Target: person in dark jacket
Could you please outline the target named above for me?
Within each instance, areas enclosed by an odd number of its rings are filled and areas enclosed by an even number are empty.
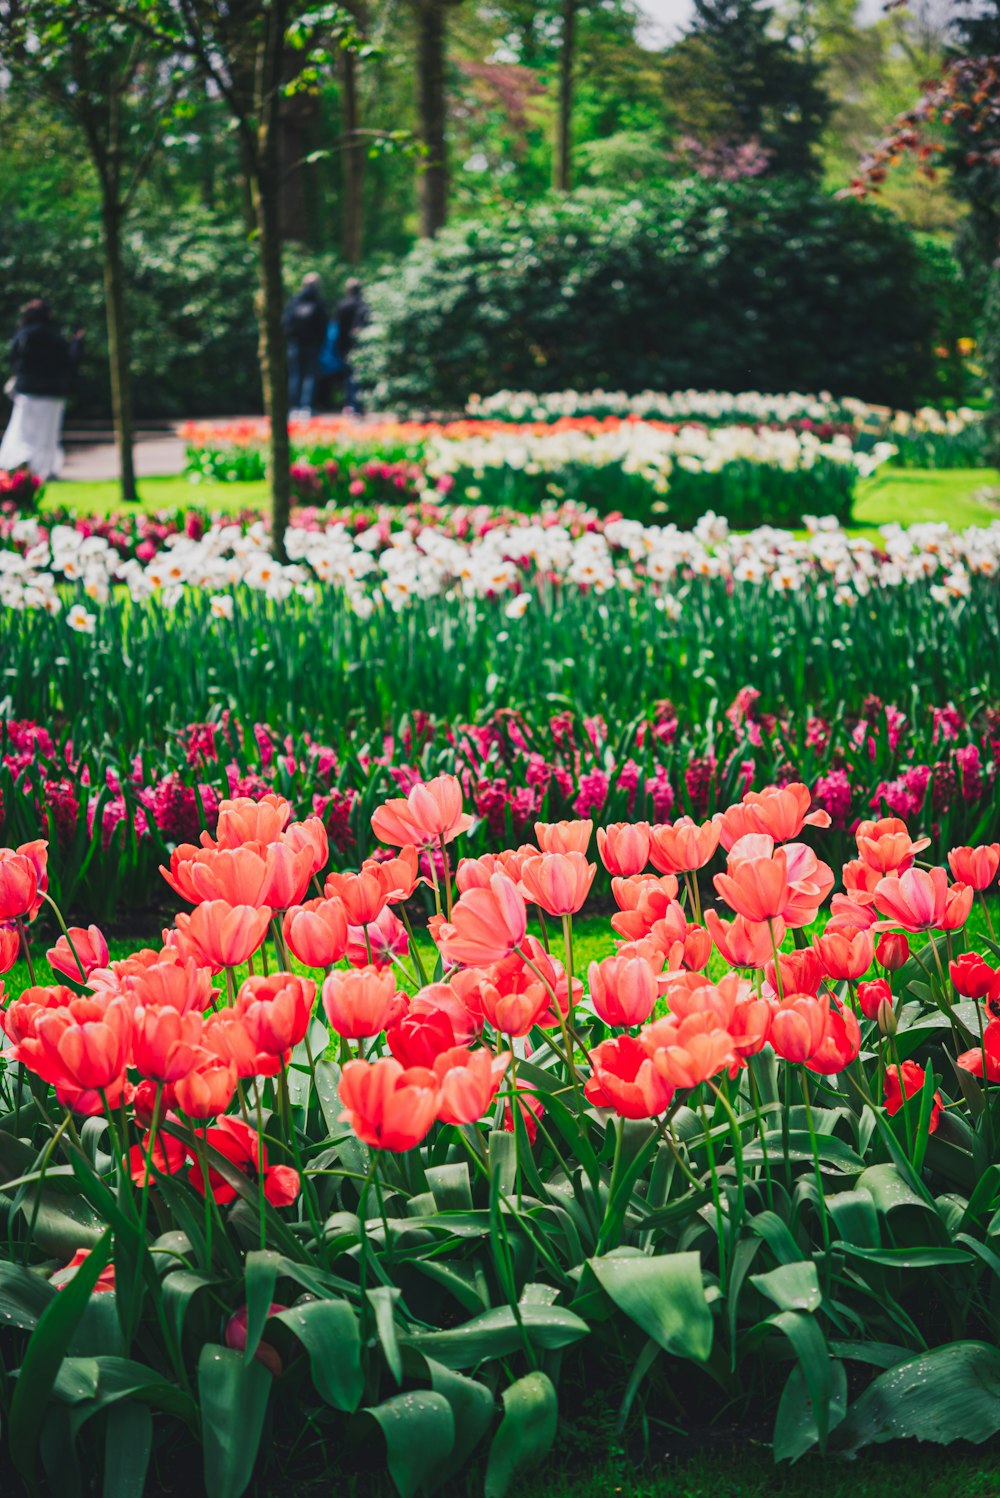
[[[25,466],[43,480],[58,476],[64,457],[60,439],[66,402],[82,352],[82,330],[68,340],[53,322],[48,302],[38,297],[24,305],[19,326],[9,346],[9,359],[13,374],[5,389],[13,400],[13,411],[0,447],[0,468],[9,471]]]
[[[326,336],[329,314],[321,292],[319,276],[313,271],[304,277],[301,289],[289,302],[284,312],[283,326],[288,346],[289,386],[289,402],[291,411],[311,415],[315,397],[320,354]]]
[[[339,331],[338,344],[340,356],[344,364],[345,395],[344,409],[361,415],[363,411],[351,356],[357,341],[357,336],[368,320],[368,310],[364,300],[362,284],[358,279],[352,278],[346,282],[344,298],[338,304],[336,315]]]

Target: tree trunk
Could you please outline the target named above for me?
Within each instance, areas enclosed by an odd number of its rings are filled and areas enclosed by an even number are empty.
[[[571,136],[572,126],[575,37],[575,28],[577,0],[563,0],[562,36],[560,56],[556,146],[554,158],[553,184],[556,191],[569,193],[571,186]]]
[[[259,354],[265,411],[270,423],[270,466],[272,552],[277,559],[286,560],[284,538],[290,515],[290,455],[287,354],[282,323],[284,296],[280,223],[280,191],[276,179],[264,170],[252,182],[257,223],[260,288],[259,295]]]
[[[105,197],[102,207],[104,266],[104,281],[112,412],[119,462],[122,500],[133,503],[138,500],[133,455],[134,431],[132,388],[127,317],[124,292],[124,277],[121,254],[121,212],[117,202]]]
[[[417,23],[417,69],[419,132],[426,154],[421,165],[419,179],[420,237],[433,238],[446,222],[448,185],[446,130],[445,45],[445,0],[418,0],[416,9]]]
[[[259,294],[259,354],[265,411],[270,421],[270,466],[272,553],[278,561],[286,561],[285,534],[290,518],[290,455],[287,356],[282,321],[284,298],[281,216],[280,148],[278,120],[281,74],[288,9],[283,0],[274,0],[262,46],[263,50],[258,71],[258,126],[250,180],[258,240]]]
[[[342,249],[344,260],[349,264],[357,264],[362,257],[364,217],[364,191],[366,154],[363,141],[359,133],[360,117],[358,93],[358,59],[350,49],[341,53],[341,67],[343,192]]]

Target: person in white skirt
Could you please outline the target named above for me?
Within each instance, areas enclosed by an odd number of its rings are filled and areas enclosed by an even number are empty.
[[[13,401],[13,410],[0,447],[0,470],[12,471],[26,467],[43,481],[57,477],[64,460],[61,436],[66,400],[82,351],[82,330],[68,340],[53,323],[49,304],[40,298],[28,302],[21,311],[21,322],[8,350],[13,374],[5,389]]]

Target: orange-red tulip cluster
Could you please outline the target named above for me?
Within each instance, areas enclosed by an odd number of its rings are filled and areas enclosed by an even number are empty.
[[[763,1048],[822,1077],[844,1072],[862,1053],[862,1022],[875,1039],[895,1034],[898,1005],[890,979],[909,959],[908,933],[958,930],[1000,869],[1000,844],[951,850],[948,870],[918,862],[927,845],[894,816],[861,823],[823,934],[807,943],[803,935],[832,897],[835,873],[802,838],[830,824],[799,783],[753,793],[707,822],[619,823],[597,829],[597,853],[611,877],[615,903],[608,954],[589,965],[587,989],[572,968],[572,921],[589,897],[597,866],[587,858],[594,830],[590,820],[536,825],[536,843],[478,859],[455,859],[448,849],[471,825],[457,778],[442,774],[375,810],[371,824],[388,848],[354,872],[325,874],[329,851],[323,826],[315,816],[295,822],[290,804],[277,795],[223,802],[216,835],[175,849],[163,876],[192,909],[178,915],[159,946],[112,963],[99,929],[72,927],[47,952],[60,983],[30,985],[2,1011],[9,1056],[52,1086],[61,1105],[84,1115],[130,1106],[141,1138],[130,1146],[129,1169],[140,1184],[187,1168],[192,1185],[223,1204],[236,1196],[231,1178],[192,1156],[171,1129],[199,1125],[206,1144],[236,1172],[256,1179],[272,1206],[294,1203],[301,1183],[291,1166],[273,1162],[247,1108],[247,1093],[318,1057],[309,1043],[320,1007],[342,1065],[339,1094],[343,1120],[373,1150],[411,1150],[438,1124],[464,1128],[487,1116],[509,1128],[515,1092],[531,1138],[543,1105],[517,1078],[518,1061],[541,1048],[564,1063],[566,1093],[582,1073],[587,1103],[633,1119],[664,1116],[679,1092],[727,1086]],[[8,970],[45,894],[46,845],[0,850],[0,960]],[[1000,973],[980,955],[966,952],[949,967],[954,993],[985,1006],[983,1041],[958,1058],[965,1071],[1000,1082]],[[432,982],[411,947],[405,906],[418,890],[438,905],[429,925],[440,963]],[[923,1072],[908,1061],[886,1066],[881,1081],[890,1115],[923,1086]],[[532,912],[563,922],[552,947],[528,929]],[[702,897],[713,889],[720,903],[702,913]],[[292,971],[292,958],[315,972],[311,978]]]

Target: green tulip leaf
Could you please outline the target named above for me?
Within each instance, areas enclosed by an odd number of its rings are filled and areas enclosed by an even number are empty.
[[[612,1254],[588,1260],[588,1264],[606,1293],[622,1312],[667,1351],[702,1363],[711,1354],[713,1332],[712,1314],[706,1298],[699,1255],[694,1252],[635,1257]]]

